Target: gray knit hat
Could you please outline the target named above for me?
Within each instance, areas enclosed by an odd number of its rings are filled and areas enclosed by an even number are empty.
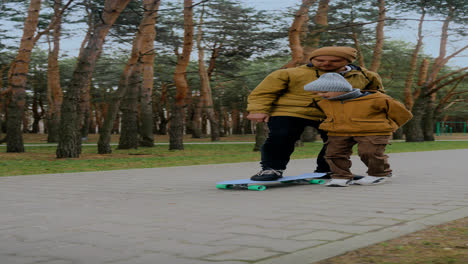
[[[333,72],[334,73],[326,73],[322,75],[316,80],[304,86],[305,91],[328,92],[349,92],[353,91],[352,85],[341,75]]]

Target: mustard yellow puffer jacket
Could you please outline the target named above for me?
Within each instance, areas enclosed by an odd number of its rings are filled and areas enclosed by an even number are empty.
[[[265,113],[274,116],[290,116],[304,118],[314,120],[323,120],[325,117],[323,113],[315,107],[315,102],[321,101],[321,97],[304,90],[304,86],[309,83],[318,79],[319,76],[325,73],[310,65],[305,65],[294,68],[282,69],[275,71],[267,76],[251,93],[248,98],[247,112],[252,113]],[[358,88],[364,91],[369,91],[373,92],[378,91],[384,92],[380,77],[377,73],[362,69],[365,75],[359,70],[357,66],[348,65],[355,68],[344,75],[346,79],[354,88]]]
[[[358,136],[381,135],[390,135],[400,127],[412,118],[412,114],[406,109],[404,105],[386,94],[378,93],[375,93],[353,99],[341,101],[342,100],[323,100],[318,103],[319,107],[323,110],[326,115],[326,120],[320,125],[320,129],[327,131],[329,136]]]

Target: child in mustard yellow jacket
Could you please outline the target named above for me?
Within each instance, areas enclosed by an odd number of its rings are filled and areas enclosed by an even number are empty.
[[[392,133],[412,118],[412,114],[406,109],[404,105],[387,95],[379,92],[374,93],[362,92],[358,89],[354,89],[341,74],[329,72],[324,74],[314,81],[304,86],[304,90],[315,92],[324,99],[316,103],[326,116],[326,120],[320,125],[320,129],[327,131],[328,135],[327,150],[325,156],[332,173],[331,180],[325,185],[335,187],[345,187],[351,184],[362,185],[370,185],[382,183],[388,179],[392,174],[388,160],[388,156],[384,154],[386,146],[389,142]],[[358,154],[360,158],[368,168],[367,176],[353,182],[353,175],[350,170],[352,149],[355,144],[358,144]]]

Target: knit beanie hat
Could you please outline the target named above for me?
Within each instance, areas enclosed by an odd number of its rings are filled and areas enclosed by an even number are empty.
[[[334,73],[326,73],[322,75],[316,80],[304,86],[305,91],[328,92],[349,92],[353,91],[352,85],[341,75],[333,72]]]
[[[352,62],[357,59],[357,50],[351,47],[341,46],[327,46],[329,47],[324,47],[314,50],[310,55],[310,59],[313,59],[314,57],[321,56],[335,56],[344,58],[350,62]]]

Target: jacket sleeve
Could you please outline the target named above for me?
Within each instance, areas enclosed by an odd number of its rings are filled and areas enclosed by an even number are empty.
[[[248,102],[247,111],[251,113],[264,113],[268,114],[273,104],[277,99],[288,87],[289,79],[289,75],[286,69],[285,69],[275,71],[267,76],[251,93],[248,97]]]
[[[411,112],[407,110],[405,106],[403,104],[392,98],[387,99],[387,105],[388,109],[387,112],[388,118],[392,120],[394,122],[400,127],[404,125],[407,122],[412,119],[413,116]]]
[[[378,91],[384,93],[385,93],[384,86],[383,88],[382,80],[379,74],[378,73],[366,70],[364,70],[366,75],[369,79],[371,83],[370,84],[364,91],[374,92]]]

